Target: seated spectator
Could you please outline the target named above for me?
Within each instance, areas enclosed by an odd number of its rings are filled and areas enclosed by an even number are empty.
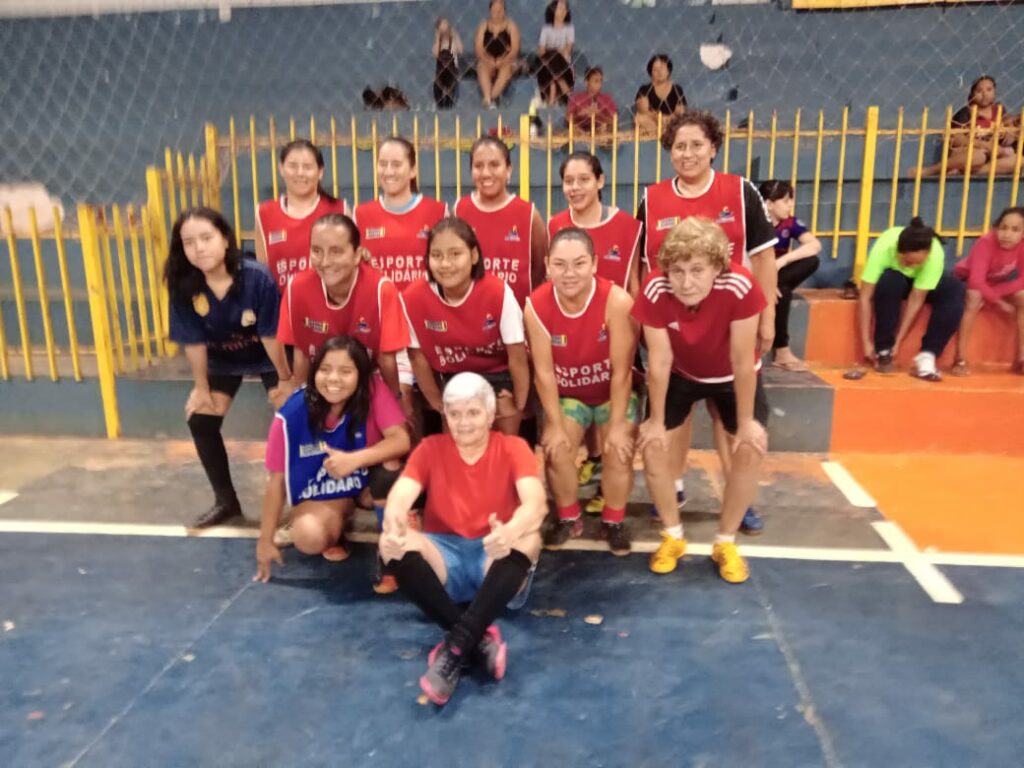
[[[408,101],[404,93],[397,87],[391,85],[387,85],[381,90],[380,95],[382,102],[382,109],[385,111],[404,111],[410,108]]]
[[[504,0],[489,0],[489,18],[480,24],[476,32],[474,49],[477,60],[476,67],[478,81],[480,86],[483,106],[494,109],[496,101],[504,91],[518,69],[521,40],[518,25],[506,16],[505,4]]]
[[[571,94],[567,110],[568,121],[572,123],[578,131],[589,132],[593,125],[597,131],[611,130],[618,106],[610,95],[602,91],[604,75],[601,67],[592,67],[586,70],[585,79],[586,91]]]
[[[455,103],[459,79],[459,58],[463,53],[463,44],[461,38],[448,19],[441,17],[435,22],[435,35],[432,51],[436,64],[433,92],[435,103],[438,108],[445,109],[452,108]]]
[[[638,90],[635,99],[635,121],[641,130],[655,132],[658,128],[658,114],[669,116],[673,114],[681,114],[685,111],[687,103],[683,90],[679,85],[672,82],[671,75],[673,68],[672,60],[665,53],[657,53],[647,63],[647,71],[650,77],[650,82],[641,86]]]
[[[893,227],[882,233],[872,246],[862,273],[859,303],[859,325],[865,357],[872,361],[880,373],[892,372],[898,352],[926,301],[932,309],[919,354],[915,357],[912,375],[930,381],[941,381],[936,362],[960,323],[964,305],[964,285],[951,274],[944,274],[945,257],[942,242],[933,229],[916,216],[907,227]],[[901,316],[901,307],[905,298],[907,305]]]
[[[1002,108],[1002,126],[1011,130],[1001,131],[998,141],[994,144],[994,130],[997,113],[1002,106],[996,99],[996,84],[994,78],[984,74],[972,83],[967,104],[955,113],[951,119],[951,128],[956,129],[965,129],[970,127],[972,105],[977,107],[971,164],[972,173],[988,173],[992,159],[996,161],[996,172],[1002,174],[1013,173],[1016,161],[1014,148],[1017,138],[1017,125],[1020,119]],[[946,169],[948,175],[957,175],[963,173],[967,166],[967,157],[971,137],[965,134],[954,134],[950,138]],[[934,176],[941,173],[942,162],[922,167],[920,176]],[[909,175],[915,175],[917,170],[912,168]]]
[[[541,31],[538,52],[540,63],[537,77],[541,98],[549,106],[566,102],[574,86],[574,72],[572,66],[572,52],[574,44],[574,28],[571,22],[571,13],[566,0],[555,0],[548,3],[545,12],[545,22]]]
[[[967,360],[967,350],[974,322],[980,309],[986,304],[993,306],[1005,315],[1016,319],[1018,348],[1012,371],[1024,375],[1024,207],[1012,207],[1004,210],[994,222],[993,229],[977,240],[966,259],[961,260],[954,268],[954,275],[967,283],[966,304],[958,333],[956,359],[951,373],[962,376],[969,375],[970,371]]]
[[[774,247],[778,273],[777,282],[777,299],[775,317],[775,335],[773,343],[773,365],[791,371],[806,371],[808,366],[789,349],[788,324],[789,314],[794,290],[818,269],[821,243],[794,214],[795,208],[794,190],[790,182],[771,180],[761,184],[759,189],[775,229],[777,241]]]

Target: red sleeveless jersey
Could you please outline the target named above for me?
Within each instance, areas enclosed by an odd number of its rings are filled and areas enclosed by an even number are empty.
[[[597,259],[597,269],[598,275],[627,290],[632,266],[632,261],[642,230],[642,225],[637,219],[619,210],[603,222],[591,227],[582,227],[573,221],[570,208],[553,216],[548,225],[549,235],[552,239],[560,230],[569,227],[578,227],[585,230],[593,242]]]
[[[426,245],[429,232],[435,223],[444,217],[447,209],[445,203],[426,197],[421,197],[411,208],[402,212],[396,212],[386,209],[378,199],[359,205],[354,217],[360,232],[361,244],[371,253],[373,266],[394,283],[400,292],[425,274]]]
[[[609,336],[606,324],[606,312],[608,297],[613,284],[609,280],[598,276],[586,305],[582,311],[574,315],[567,314],[558,302],[553,284],[547,282],[534,291],[528,300],[538,321],[550,339],[559,396],[576,399],[592,407],[608,402],[611,397],[611,369]]]
[[[283,292],[290,276],[306,270],[309,264],[311,226],[319,217],[329,214],[345,214],[348,209],[344,199],[331,201],[321,196],[314,210],[304,218],[294,218],[285,212],[286,197],[282,196],[279,200],[271,200],[261,203],[258,209],[258,216],[264,239],[269,268],[277,283],[279,292]]]
[[[408,329],[396,288],[368,264],[361,262],[348,299],[341,305],[333,304],[328,300],[322,279],[315,271],[309,270],[295,275],[289,282],[282,300],[279,324],[278,339],[283,343],[291,343],[312,359],[320,345],[329,338],[344,334],[359,339],[375,358],[382,352],[393,352],[406,348],[409,340]]]
[[[714,172],[710,185],[704,193],[696,197],[683,197],[676,189],[674,177],[648,187],[645,196],[645,222],[646,238],[645,257],[649,267],[657,269],[657,254],[665,238],[674,225],[691,216],[703,217],[718,223],[729,239],[731,260],[733,264],[743,265],[749,262],[746,258],[746,216],[742,177],[730,174]]]
[[[532,255],[531,240],[534,205],[514,195],[499,209],[491,211],[481,210],[475,202],[472,195],[466,195],[455,204],[454,214],[470,224],[478,238],[486,268],[503,280],[510,286],[521,308],[532,290]]]
[[[418,346],[427,358],[433,370],[447,375],[462,372],[490,373],[508,370],[508,357],[501,334],[500,325],[506,293],[505,283],[495,275],[488,273],[473,283],[468,295],[456,306],[443,301],[425,276],[401,293],[413,340],[410,346]]]

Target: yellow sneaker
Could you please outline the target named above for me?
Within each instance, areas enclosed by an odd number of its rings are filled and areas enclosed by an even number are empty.
[[[718,567],[720,577],[727,582],[736,584],[745,582],[749,577],[749,571],[746,561],[739,553],[735,544],[731,542],[720,542],[713,545],[711,557],[713,561]]]
[[[591,482],[601,469],[601,462],[586,459],[579,468],[578,473],[578,484],[582,486]]]
[[[599,515],[603,512],[605,504],[603,496],[598,494],[586,503],[583,510],[586,514]]]
[[[679,560],[684,556],[687,543],[685,539],[677,539],[662,531],[662,541],[657,551],[652,554],[649,563],[650,570],[655,573],[666,574],[675,570]]]

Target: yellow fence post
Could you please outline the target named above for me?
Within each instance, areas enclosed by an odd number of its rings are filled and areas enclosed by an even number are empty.
[[[120,423],[118,410],[111,334],[98,237],[95,214],[91,207],[81,204],[78,208],[79,229],[84,263],[97,364],[100,392],[104,415],[107,436],[112,439],[120,436]]]
[[[29,382],[34,379],[31,343],[28,331],[27,314],[24,293],[21,277],[12,213],[10,207],[5,207],[3,212],[11,269],[11,275],[15,293],[15,299],[23,357],[25,366],[25,377]]]
[[[154,320],[154,334],[158,341],[158,347],[163,354],[168,354],[163,344],[169,333],[169,323],[168,300],[166,288],[158,289],[154,287],[153,278],[157,281],[156,285],[162,285],[162,270],[169,250],[169,242],[166,213],[163,201],[159,169],[151,167],[147,169],[147,213],[152,239],[152,248],[156,251],[151,270],[151,299],[154,303],[151,310]]]
[[[138,221],[134,207],[130,203],[126,209],[127,228],[133,269],[136,304],[139,320],[139,325],[142,341],[142,347],[143,355],[147,364],[152,364],[151,343],[146,314],[146,306],[141,253],[138,240],[139,240]]]
[[[351,136],[351,151],[353,192],[352,201],[353,211],[359,204],[359,189],[358,166],[358,150],[357,143],[358,139],[356,118],[352,115],[350,124]]]
[[[519,196],[529,202],[530,198],[530,118],[528,114],[522,114],[519,120],[519,146],[520,150],[519,167]]]
[[[120,279],[122,298],[124,306],[125,322],[130,361],[132,370],[138,370],[139,364],[135,326],[134,311],[132,306],[131,287],[129,273],[125,231],[119,205],[113,205],[112,210],[112,216],[114,231],[115,245],[118,258],[118,274]],[[116,299],[117,290],[113,281],[109,289]]]
[[[34,206],[29,209],[31,242],[32,246],[39,298],[49,370],[52,381],[58,381],[58,374],[55,344],[49,306],[49,297],[45,277],[45,272],[41,250],[41,243],[38,226],[37,214]]]
[[[877,106],[868,107],[866,116],[858,220],[856,239],[853,279],[858,281],[866,261],[870,234],[875,162],[877,146],[879,115],[879,110]]]
[[[216,126],[208,122],[205,126],[205,151],[208,204],[216,210],[221,210],[220,176],[218,158],[218,134]]]
[[[53,206],[52,212],[55,226],[54,234],[56,246],[69,339],[69,344],[75,381],[82,381],[82,374],[76,325],[74,317],[73,301],[67,263],[66,251],[62,226],[60,210],[58,206]]]

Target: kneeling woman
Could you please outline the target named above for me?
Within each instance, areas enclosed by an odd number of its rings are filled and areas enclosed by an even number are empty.
[[[376,372],[366,348],[353,337],[339,336],[326,341],[313,359],[306,385],[293,393],[274,418],[269,434],[265,461],[269,476],[265,493],[257,552],[257,579],[266,582],[270,577],[271,561],[282,563],[281,553],[272,541],[286,500],[293,510],[294,547],[307,554],[322,554],[330,560],[344,560],[349,553],[338,544],[346,515],[352,511],[355,497],[368,487],[380,506],[389,489],[382,481],[399,468],[398,460],[409,452],[410,443],[401,406]]]
[[[480,245],[472,228],[462,219],[449,217],[435,224],[427,240],[427,276],[408,287],[402,295],[410,327],[409,353],[417,384],[429,408],[439,413],[443,410],[437,378],[443,383],[457,373],[469,371],[481,374],[497,392],[496,427],[506,434],[517,434],[529,391],[529,372],[522,312],[510,287],[494,274],[485,271]],[[424,414],[428,432],[437,432],[437,428],[431,429],[429,414]]]
[[[251,259],[245,259],[235,244],[235,233],[221,214],[209,208],[196,208],[184,211],[173,226],[164,277],[169,290],[169,338],[182,346],[195,382],[185,405],[186,419],[201,462],[215,495],[215,504],[192,523],[195,528],[220,524],[241,513],[220,428],[245,375],[259,375],[273,403],[278,406],[286,394],[278,385],[291,377],[282,350],[275,337],[278,320],[278,295],[274,280],[266,267]]]
[[[541,548],[540,528],[546,511],[546,499],[533,452],[523,439],[491,430],[496,406],[494,391],[484,378],[474,373],[460,373],[449,381],[443,393],[443,408],[451,433],[426,437],[414,451],[387,498],[381,553],[385,563],[392,563],[402,592],[445,631],[445,639],[428,655],[428,667],[419,684],[431,701],[442,706],[452,695],[464,669],[475,659],[482,661],[492,678],[503,678],[508,650],[494,621],[506,607],[521,607],[525,602],[533,569]],[[407,515],[422,491],[426,491],[422,533],[409,529]]]

